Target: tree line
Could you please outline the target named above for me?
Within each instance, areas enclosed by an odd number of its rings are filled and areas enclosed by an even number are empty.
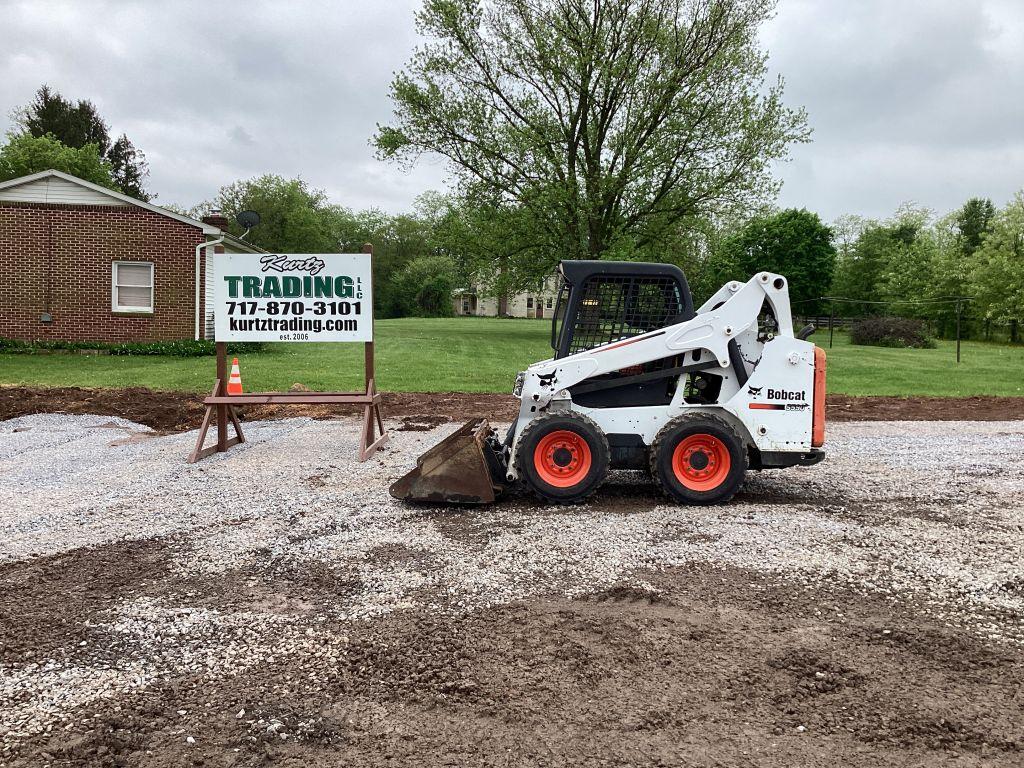
[[[1024,315],[1024,192],[1020,192],[1000,209],[988,198],[971,198],[956,210],[940,216],[917,206],[903,205],[889,220],[877,221],[847,215],[835,223],[837,258],[832,294],[854,300],[836,306],[840,314],[888,314],[926,319],[938,334],[948,336],[954,332],[959,305],[970,324],[969,335],[987,337],[1005,334],[1013,342],[1019,341],[1019,324]]]
[[[357,251],[365,240],[375,243],[378,312],[384,315],[450,313],[452,291],[473,284],[497,297],[537,289],[561,259],[588,258],[669,261],[682,266],[699,301],[727,281],[767,269],[788,275],[796,312],[823,313],[829,305],[822,297],[839,295],[856,301],[836,307],[848,315],[887,311],[926,318],[945,333],[956,306],[937,299],[971,295],[970,313],[988,328],[1006,328],[1013,338],[1024,309],[1020,196],[1000,210],[981,198],[941,218],[908,206],[883,222],[845,216],[829,227],[812,211],[773,209],[778,183],[770,169],[794,144],[811,139],[805,111],[785,104],[782,78],[770,83],[758,31],[774,11],[774,0],[425,0],[416,18],[421,43],[391,83],[394,120],[378,126],[372,139],[380,160],[406,166],[425,154],[444,157],[455,182],[448,194],[424,194],[407,214],[348,210],[299,179],[264,176],[230,183],[193,212],[257,210],[264,222],[248,235],[252,243],[276,252]],[[88,101],[73,104],[43,90],[18,121],[20,129],[0,151],[0,175],[46,163],[126,191],[133,188],[132,172],[115,173],[116,154],[87,130],[98,118]],[[138,153],[128,167],[146,175]]]
[[[468,287],[474,270],[463,239],[454,200],[432,192],[419,196],[412,211],[392,215],[378,209],[354,210],[330,202],[324,191],[313,188],[304,181],[269,174],[224,185],[213,199],[184,212],[198,218],[218,209],[229,219],[229,231],[238,236],[244,234],[235,217],[243,210],[259,211],[262,221],[245,236],[249,243],[271,252],[302,253],[361,252],[364,243],[373,243],[374,301],[378,317],[421,316],[451,316],[454,290]]]
[[[828,226],[811,210],[762,208],[755,216],[704,221],[699,228],[679,227],[673,247],[657,253],[641,250],[616,253],[613,258],[672,262],[684,269],[698,303],[731,279],[743,281],[763,270],[787,275],[794,312],[803,316],[835,313],[841,317],[886,314],[926,319],[940,336],[954,333],[958,298],[973,336],[1005,335],[1017,342],[1024,311],[1024,191],[1000,209],[986,198],[971,198],[956,210],[940,216],[908,204],[883,221],[845,215]],[[330,203],[324,193],[299,180],[265,176],[225,186],[215,198],[192,212],[196,215],[217,207],[230,217],[247,208],[260,211],[264,222],[248,236],[253,243],[271,251],[302,252],[358,251],[364,241],[375,244],[375,279],[381,316],[450,315],[454,289],[474,285],[496,297],[504,290],[538,289],[553,270],[548,262],[527,266],[515,263],[504,222],[487,210],[472,209],[457,195],[424,194],[409,213],[391,215],[378,210],[353,211]],[[516,286],[481,283],[481,275],[492,275],[504,252],[506,265],[516,264]]]
[[[1024,309],[1024,190],[999,210],[987,198],[971,198],[959,209],[941,216],[907,204],[885,221],[847,215],[827,226],[816,213],[801,209],[775,210],[762,204],[752,217],[732,210],[679,221],[661,232],[657,246],[640,243],[576,255],[673,262],[685,270],[698,302],[729,280],[744,280],[757,271],[768,270],[788,276],[795,313],[847,315],[888,314],[927,319],[939,335],[951,335],[956,324],[956,298],[966,298],[962,305],[973,336],[1005,335],[1017,342]],[[538,289],[557,261],[570,254],[551,253],[542,259],[523,245],[522,211],[513,205],[483,205],[459,193],[424,193],[409,212],[394,215],[375,209],[355,211],[336,204],[302,180],[266,175],[227,184],[210,200],[180,211],[199,218],[215,208],[228,216],[233,234],[244,234],[233,218],[242,210],[258,210],[263,220],[247,237],[257,247],[276,252],[358,252],[366,241],[375,243],[376,310],[381,317],[452,314],[452,293],[473,286],[498,298],[518,290]],[[111,144],[107,125],[89,101],[72,103],[44,85],[30,105],[18,111],[17,126],[0,149],[0,181],[53,167],[145,200],[145,159],[124,135]]]

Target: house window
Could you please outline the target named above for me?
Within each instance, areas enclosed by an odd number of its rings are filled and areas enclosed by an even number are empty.
[[[470,311],[470,303],[468,299],[464,299],[462,305],[463,313],[467,315]]]
[[[154,268],[152,263],[144,262],[112,262],[112,312],[153,312],[154,307],[153,296]]]
[[[532,309],[534,305],[534,301],[533,297],[528,297],[527,300],[527,307],[528,309]]]
[[[553,306],[553,299],[549,296],[546,300],[546,308],[551,309]]]

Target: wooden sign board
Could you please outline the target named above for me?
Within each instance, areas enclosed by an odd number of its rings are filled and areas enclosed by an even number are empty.
[[[364,409],[358,460],[364,461],[388,440],[381,412],[381,397],[375,386],[373,323],[372,247],[368,243],[361,254],[218,254],[214,260],[214,310],[217,376],[211,395],[204,400],[206,410],[190,463],[245,441],[234,406],[249,404],[362,404]],[[226,342],[362,342],[364,346],[364,392],[274,392],[234,395],[227,394]],[[216,411],[217,440],[214,445],[203,447]],[[229,419],[236,433],[232,439],[227,436]]]
[[[373,340],[373,303],[371,254],[221,254],[216,257],[214,267],[215,335],[216,341],[237,342],[369,342]]]

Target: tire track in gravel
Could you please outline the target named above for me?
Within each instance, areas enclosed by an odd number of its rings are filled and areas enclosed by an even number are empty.
[[[961,766],[1018,764],[1024,744],[1019,714],[1024,662],[1022,650],[988,645],[923,615],[913,603],[853,592],[838,585],[812,589],[750,570],[694,566],[642,574],[585,599],[537,598],[454,616],[402,610],[381,618],[320,628],[314,647],[285,652],[238,675],[183,674],[159,680],[144,693],[100,700],[79,710],[67,731],[27,739],[10,765],[127,765],[160,768],[183,765],[419,765],[664,765],[717,763],[768,766],[914,766],[954,760]],[[309,583],[301,594],[310,602],[325,598]]]
[[[0,565],[0,656],[6,664],[39,661],[66,654],[68,649],[88,640],[89,632],[85,622],[101,612],[113,608],[123,600],[151,591],[171,573],[168,545],[160,540],[133,540],[72,550],[66,553]]]

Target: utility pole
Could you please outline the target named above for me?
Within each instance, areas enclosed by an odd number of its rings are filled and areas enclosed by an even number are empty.
[[[959,296],[956,303],[956,360],[958,365],[961,361],[961,326],[962,304]]]
[[[830,308],[829,331],[829,346],[830,350],[833,346],[834,330],[835,304],[834,299],[833,301],[830,301]]]

